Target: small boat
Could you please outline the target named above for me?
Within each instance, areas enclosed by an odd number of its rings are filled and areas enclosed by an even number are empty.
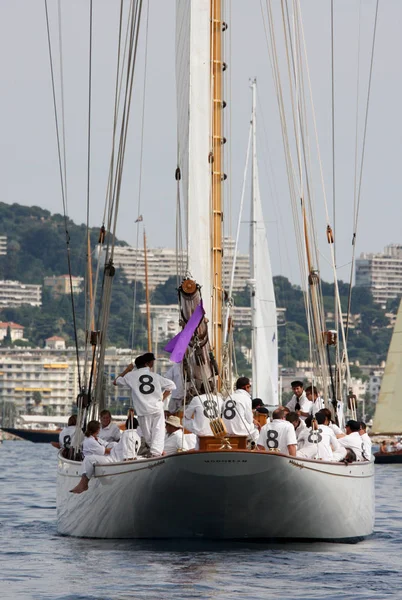
[[[23,428],[3,428],[3,431],[7,432],[20,438],[24,440],[29,441],[35,443],[42,443],[59,442],[59,434],[60,430],[33,429]]]
[[[402,407],[400,385],[400,376],[402,372],[402,299],[398,311],[387,357],[385,369],[375,413],[373,421],[372,434],[377,435],[391,436],[402,435]],[[396,451],[394,452],[376,452],[374,455],[376,464],[395,464],[402,463],[402,451]]]

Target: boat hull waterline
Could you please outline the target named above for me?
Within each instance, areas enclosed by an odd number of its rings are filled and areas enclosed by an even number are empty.
[[[268,540],[299,539],[346,541],[357,540],[372,534],[374,519],[374,462],[348,465],[295,458],[283,455],[242,451],[190,452],[165,457],[95,466],[95,476],[89,483],[89,490],[77,496],[69,491],[78,483],[81,473],[81,463],[66,460],[59,454],[57,482],[57,527],[60,534],[81,537],[108,538],[148,538],[264,539]]]

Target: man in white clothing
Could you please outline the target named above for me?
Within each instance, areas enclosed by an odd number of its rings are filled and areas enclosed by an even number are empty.
[[[203,386],[201,386],[200,395],[193,397],[185,410],[183,422],[184,428],[190,431],[199,437],[202,436],[209,436],[213,435],[210,425],[210,421],[214,419],[220,418],[223,405],[223,401],[219,395],[205,394]]]
[[[349,420],[346,424],[345,431],[346,429],[346,435],[338,440],[342,447],[348,448],[354,451],[357,461],[363,461],[371,459],[366,454],[363,442],[359,432],[360,430],[360,423],[354,420]]]
[[[180,411],[183,407],[184,393],[183,368],[182,363],[173,363],[166,372],[164,376],[166,378],[173,381],[177,387],[172,391],[170,398],[166,402],[168,401],[167,410],[170,414],[174,414]]]
[[[228,434],[237,435],[247,435],[252,441],[257,442],[259,433],[257,428],[254,423],[252,408],[252,402],[250,394],[251,387],[250,380],[246,377],[240,377],[236,382],[236,391],[226,398],[223,408],[222,417]]]
[[[164,447],[164,454],[171,454],[188,449],[185,437],[183,434],[183,428],[178,417],[171,415],[165,420],[166,426],[166,431]]]
[[[164,400],[176,386],[174,382],[165,378],[158,374],[151,371],[154,364],[155,356],[151,353],[147,353],[136,358],[135,363],[136,369],[134,370],[132,363],[115,379],[114,384],[130,387],[133,401],[140,427],[146,443],[150,447],[149,457],[159,456],[163,453],[165,430],[165,422],[163,404]]]
[[[298,439],[298,445],[297,456],[306,458],[323,460],[328,461],[338,461],[343,459],[346,454],[346,450],[340,444],[331,428],[328,425],[329,421],[323,413],[317,413],[316,419],[311,428],[305,430]]]
[[[117,442],[120,440],[121,432],[117,424],[112,422],[112,417],[110,411],[105,409],[100,412],[100,418],[101,428],[99,436],[101,439],[108,443],[113,442]]]
[[[310,411],[311,416],[315,416],[318,411],[325,407],[323,397],[319,396],[317,387],[313,386],[308,386],[305,390],[306,397],[312,404]]]
[[[291,384],[292,389],[294,394],[291,399],[285,406],[292,412],[297,412],[303,421],[310,415],[311,410],[312,406],[312,402],[308,400],[305,393],[303,389],[303,382],[299,380],[294,380]]]
[[[306,428],[305,422],[301,419],[297,412],[290,412],[285,415],[286,421],[290,422],[293,426],[295,430],[297,440],[299,440],[299,438],[301,434]]]
[[[296,447],[297,441],[294,426],[285,418],[286,412],[284,407],[280,406],[272,413],[272,422],[266,424],[261,429],[258,440],[258,450],[277,451],[283,454],[288,454],[291,456],[296,456]]]
[[[368,434],[366,429],[366,425],[364,422],[360,422],[360,428],[359,433],[363,442],[364,449],[365,453],[367,459],[371,459],[372,455],[372,442]]]
[[[54,447],[68,450],[71,448],[73,437],[76,431],[76,427],[77,419],[76,415],[71,415],[68,420],[67,426],[60,432],[59,437],[59,442],[50,442]]]

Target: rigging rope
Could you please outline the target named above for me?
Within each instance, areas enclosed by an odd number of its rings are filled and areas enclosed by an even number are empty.
[[[72,281],[71,257],[70,246],[70,236],[68,230],[68,225],[65,183],[63,177],[63,163],[61,153],[61,148],[57,107],[53,61],[50,32],[50,27],[47,0],[44,0],[47,35],[48,47],[50,66],[52,87],[53,103],[55,122],[57,144],[60,180],[64,219],[68,268],[70,287],[70,294],[72,305],[72,310],[75,344],[78,379],[78,386],[81,391],[81,379],[79,353],[77,331],[75,304]]]

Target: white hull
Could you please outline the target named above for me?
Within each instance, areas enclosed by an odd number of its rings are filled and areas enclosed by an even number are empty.
[[[97,466],[87,492],[79,495],[71,494],[70,490],[79,482],[82,464],[59,458],[57,484],[57,516],[59,533],[79,537],[112,538],[300,539],[323,540],[352,540],[367,536],[372,532],[374,519],[374,466],[373,462],[348,465],[299,459],[274,454],[240,451],[219,452],[189,452],[160,458],[102,465]]]

